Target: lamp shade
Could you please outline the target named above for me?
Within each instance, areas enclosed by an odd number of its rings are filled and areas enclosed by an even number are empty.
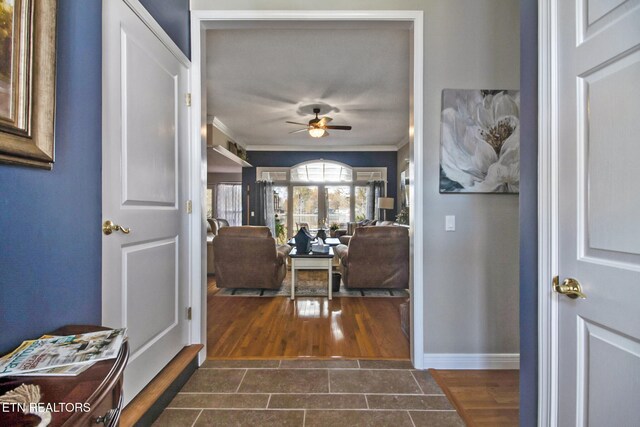
[[[379,209],[393,209],[394,207],[394,200],[393,198],[385,197],[380,197],[376,200],[378,200],[378,205]]]

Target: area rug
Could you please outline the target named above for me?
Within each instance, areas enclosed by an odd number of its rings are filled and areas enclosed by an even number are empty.
[[[297,272],[296,296],[305,297],[327,297],[327,274],[326,270],[305,270]],[[217,291],[213,296],[244,296],[267,297],[284,296],[289,297],[291,293],[291,272],[289,271],[286,276],[280,289],[276,290],[264,289],[222,288]],[[331,294],[335,297],[409,297],[409,291],[400,289],[379,289],[375,288],[369,289],[346,289],[341,281],[340,290]]]

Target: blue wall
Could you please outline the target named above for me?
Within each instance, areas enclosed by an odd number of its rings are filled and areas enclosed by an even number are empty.
[[[538,69],[537,54],[537,0],[521,0],[521,66],[521,100],[520,123],[521,145],[520,214],[520,426],[525,427],[537,426],[537,381],[538,377],[537,366],[538,337],[537,326],[538,321],[537,286],[538,251],[537,240],[537,164],[538,132],[537,109]]]
[[[8,351],[23,340],[69,323],[101,324],[101,133],[102,1],[58,0],[55,156],[53,171],[45,171],[17,166],[0,165],[0,353]],[[152,14],[187,54],[189,45],[188,0],[170,0],[148,5]]]
[[[101,237],[100,233],[101,205],[101,2],[60,0],[58,4],[55,163],[52,172],[16,166],[0,165],[0,283],[0,352],[8,350],[25,339],[69,323],[101,324]]]
[[[184,53],[188,57],[190,57],[190,21],[189,0],[140,0],[140,2],[161,26],[164,30]]]
[[[250,151],[248,155],[249,162],[255,167],[249,168],[243,168],[243,223],[245,223],[247,215],[246,196],[246,186],[251,185],[250,205],[255,207],[254,190],[254,184],[256,180],[256,167],[290,167],[303,162],[320,159],[338,161],[354,167],[387,167],[387,196],[396,198],[397,188],[397,152],[339,152],[285,151],[281,152],[267,151]],[[396,209],[388,210],[386,214],[388,219],[395,219]]]

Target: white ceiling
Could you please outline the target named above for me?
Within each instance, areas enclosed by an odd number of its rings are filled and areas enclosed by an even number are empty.
[[[222,123],[239,143],[250,149],[339,149],[375,146],[384,147],[395,146],[407,140],[409,127],[409,30],[382,24],[377,28],[345,29],[341,28],[323,29],[315,26],[305,29],[300,28],[216,29],[207,31],[207,113],[211,121],[214,117]],[[322,105],[322,113],[333,118],[332,125],[352,125],[352,131],[330,131],[330,137],[314,139],[305,132],[294,134],[287,133],[302,127],[284,123],[288,120],[305,123],[312,118],[311,109],[314,104]]]

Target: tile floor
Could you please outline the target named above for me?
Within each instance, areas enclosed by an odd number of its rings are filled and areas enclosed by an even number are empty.
[[[329,426],[333,427],[348,426],[439,427],[465,425],[439,387],[427,371],[414,371],[408,361],[373,360],[294,360],[209,360],[197,371],[154,423],[155,427],[230,426]]]

